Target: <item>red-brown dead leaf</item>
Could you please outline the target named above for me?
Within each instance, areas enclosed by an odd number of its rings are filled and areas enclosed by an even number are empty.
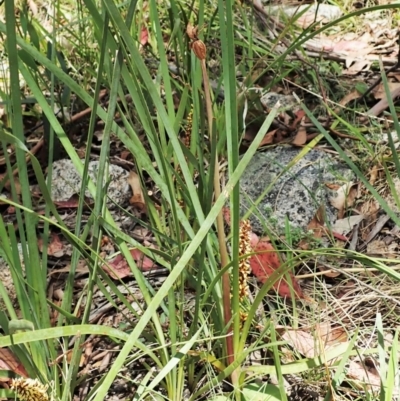
[[[275,250],[272,245],[268,240],[259,238],[255,233],[251,232],[250,235],[250,246],[256,254],[249,258],[250,267],[253,273],[261,283],[265,283],[269,278],[280,266],[280,260]],[[304,295],[300,286],[292,273],[289,273],[290,283],[283,277],[276,281],[272,286],[281,297],[286,297],[291,298],[292,290],[296,299],[302,299],[311,300]],[[230,226],[231,221],[229,208],[225,207],[222,211],[225,222]]]
[[[325,209],[324,205],[321,205],[318,209],[311,221],[308,223],[307,227],[307,231],[312,231],[313,233],[314,238],[318,238],[316,239],[322,238],[323,234],[326,232],[325,221]],[[303,239],[299,242],[298,247],[305,250],[309,249],[309,243],[310,242],[305,239]]]
[[[275,144],[280,143],[286,140],[286,131],[281,130],[283,129],[278,129],[275,134],[274,142]]]
[[[126,260],[122,254],[119,254],[111,261],[107,264],[103,265],[103,269],[114,279],[120,279],[132,275],[131,270]],[[146,256],[138,249],[131,249],[130,252],[138,267],[142,271],[149,271],[157,265],[151,259]]]
[[[298,110],[295,114],[295,118],[293,122],[290,127],[293,130],[295,130],[297,127],[304,119],[306,115],[304,111],[305,110]]]
[[[307,228],[308,231],[313,231],[314,235],[314,237],[318,239],[322,237],[322,236],[325,231],[325,209],[324,205],[321,205],[318,209],[316,213],[313,218],[308,225]]]
[[[65,201],[53,201],[54,205],[58,208],[57,209],[71,208],[73,209],[78,207],[79,205],[79,196],[77,195],[73,195],[69,200]],[[92,204],[93,202],[94,201],[85,199],[85,203]]]
[[[123,160],[127,160],[128,158],[131,154],[131,152],[127,150],[123,150],[120,155],[120,158]]]
[[[47,246],[47,251],[48,255],[56,257],[62,257],[64,254],[64,245],[57,234],[53,233],[51,237],[50,241]],[[42,252],[43,250],[43,239],[39,237],[38,242],[38,246],[40,251]]]
[[[28,377],[28,374],[23,366],[11,351],[7,348],[0,348],[0,369],[3,370],[10,370],[26,378]]]
[[[332,236],[340,241],[342,241],[346,242],[350,239],[349,238],[339,233],[332,231]]]
[[[274,142],[275,135],[277,131],[277,129],[274,130],[269,132],[264,136],[264,137],[260,143],[259,146],[260,147],[267,145],[273,144]]]
[[[307,141],[307,135],[306,128],[304,127],[300,127],[298,130],[296,135],[292,142],[292,145],[299,146],[300,146],[304,145]]]
[[[340,286],[340,290],[336,293],[336,299],[340,299],[347,298],[352,295],[355,291],[356,288],[358,288],[356,282],[352,280],[350,280],[344,284]]]
[[[140,33],[140,43],[143,47],[144,46],[148,43],[149,36],[148,29],[144,26],[143,26]]]
[[[265,283],[269,278],[280,266],[280,261],[278,256],[271,243],[263,241],[259,241],[254,249],[257,254],[250,257],[249,261],[252,272],[260,282]],[[293,292],[296,299],[305,299],[304,295],[300,286],[296,280],[293,274],[288,272],[290,283],[288,283],[285,277],[283,277],[273,283],[273,287],[281,297],[286,297],[291,298]]]

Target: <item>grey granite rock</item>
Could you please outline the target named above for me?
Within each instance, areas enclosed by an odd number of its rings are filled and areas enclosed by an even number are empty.
[[[290,95],[286,95],[273,92],[267,92],[261,95],[260,100],[263,106],[269,109],[274,107],[279,100],[280,104],[279,111],[291,110],[292,112],[296,112],[302,108],[299,105],[294,96]]]
[[[1,255],[4,253],[0,252],[0,279],[10,299],[11,303],[15,306],[17,306],[17,296],[15,287],[9,264],[7,262]],[[24,269],[22,246],[19,242],[17,245],[21,264],[23,271]],[[3,299],[0,296],[0,311],[7,310]]]
[[[51,194],[53,201],[68,201],[74,194],[79,194],[82,182],[81,177],[73,165],[72,161],[68,159],[64,159],[53,162],[51,189]],[[110,165],[108,177],[105,179],[105,183],[109,182],[108,189],[108,197],[119,205],[124,206],[132,195],[130,187],[127,180],[129,172],[116,165]],[[90,161],[88,173],[90,178],[96,183],[99,164],[99,161]],[[85,193],[86,198],[93,199],[87,189]],[[107,204],[109,208],[113,207],[114,203],[109,200]]]
[[[284,233],[286,218],[292,228],[298,228],[305,230],[321,204],[325,205],[326,217],[332,225],[336,219],[337,210],[332,207],[329,201],[329,197],[334,197],[336,193],[326,188],[326,183],[335,183],[342,184],[350,180],[353,175],[346,165],[322,151],[312,150],[281,176],[277,180],[278,176],[301,151],[295,148],[281,146],[271,150],[256,153],[244,173],[240,181],[241,201],[241,214],[245,214],[249,208],[268,187],[273,184],[268,194],[264,196],[250,217],[253,231],[260,234],[266,232],[266,228],[271,229],[279,233]]]
[[[275,5],[266,5],[265,9],[274,14],[284,13],[289,19],[296,15],[302,14],[299,20],[296,21],[297,24],[305,28],[315,22],[327,23],[339,18],[342,14],[342,12],[338,6],[334,5],[327,4],[315,3],[316,4],[292,5],[283,4]]]

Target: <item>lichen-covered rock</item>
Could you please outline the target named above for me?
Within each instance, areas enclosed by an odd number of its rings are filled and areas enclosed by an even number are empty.
[[[1,255],[0,257],[0,279],[8,295],[13,306],[17,306],[17,298],[16,291],[9,264],[7,262]],[[18,245],[18,252],[20,259],[21,264],[23,269],[24,269],[23,259],[22,246],[19,242]],[[0,310],[3,311],[6,309],[4,301],[0,296]]]
[[[279,111],[291,110],[292,112],[296,112],[302,108],[299,105],[294,96],[281,94],[274,92],[266,92],[261,96],[260,100],[263,106],[268,109],[272,109],[277,103],[279,100],[280,104]]]
[[[10,299],[13,305],[16,304],[16,292],[11,273],[9,266],[5,264],[4,260],[0,260],[0,279],[4,287],[7,292]],[[5,310],[5,304],[3,300],[4,299],[0,299],[0,310]]]
[[[317,3],[312,5],[308,4],[296,5],[283,3],[282,4],[276,5],[265,5],[265,8],[269,13],[276,14],[284,13],[288,18],[295,18],[295,23],[301,27],[306,28],[315,22],[326,23],[330,22],[341,17],[342,13],[341,9],[335,5]],[[297,19],[296,16],[300,16]]]
[[[53,201],[68,201],[74,195],[80,193],[82,181],[79,174],[73,165],[72,161],[68,159],[54,161],[53,165],[51,185],[51,194]],[[126,204],[132,195],[131,190],[127,180],[129,172],[116,165],[110,165],[108,175],[105,179],[104,184],[108,183],[107,194],[110,199],[107,203],[108,208],[112,208],[115,203],[122,206]],[[96,185],[99,165],[99,161],[90,161],[88,175]],[[85,196],[89,199],[93,199],[88,190],[85,190]]]
[[[269,229],[273,229],[280,233],[284,233],[286,219],[291,228],[298,228],[304,230],[313,218],[321,204],[325,205],[326,217],[332,225],[337,217],[337,210],[332,207],[329,201],[329,197],[334,197],[336,193],[328,189],[326,183],[333,183],[343,184],[351,179],[352,173],[346,165],[324,152],[316,150],[312,150],[308,153],[286,172],[284,171],[294,158],[299,155],[300,150],[295,148],[281,146],[266,152],[257,152],[247,167],[240,181],[241,201],[241,215],[245,214],[263,192],[271,185],[271,190],[263,197],[250,218],[253,230],[257,233],[264,233]],[[282,176],[278,176],[283,172]]]

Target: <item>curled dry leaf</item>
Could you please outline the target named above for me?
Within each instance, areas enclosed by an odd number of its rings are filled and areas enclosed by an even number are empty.
[[[111,354],[114,354],[110,351],[108,351],[103,357],[101,361],[95,363],[95,365],[97,368],[99,372],[103,372],[110,366],[110,362],[113,355]]]
[[[364,215],[356,215],[346,218],[337,220],[332,227],[332,229],[335,233],[343,235],[346,235],[353,230],[354,226],[360,223],[365,217]]]
[[[321,238],[323,234],[325,231],[325,209],[324,205],[321,205],[318,209],[313,218],[308,225],[307,228],[308,231],[313,231],[314,234],[313,234],[315,238]]]
[[[296,146],[300,146],[304,145],[307,141],[307,135],[306,128],[304,127],[300,127],[298,130],[296,135],[292,142],[292,144]]]
[[[298,110],[298,111],[294,113],[295,117],[293,122],[291,125],[291,129],[295,130],[299,124],[305,121],[306,114],[305,114],[304,110]]]
[[[54,205],[58,208],[56,209],[73,209],[78,207],[79,205],[79,196],[77,195],[73,195],[69,200],[65,201],[53,201]],[[89,204],[92,203],[90,200]],[[86,199],[85,202],[86,204]]]
[[[132,275],[131,270],[126,260],[122,254],[119,254],[111,261],[107,264],[103,265],[103,269],[114,279],[120,279]],[[156,267],[155,262],[145,255],[138,249],[131,249],[130,252],[138,267],[142,271],[148,271]]]
[[[87,266],[85,261],[81,259],[81,260],[78,261],[78,264],[76,268],[76,274],[86,274],[90,272],[89,268]],[[49,270],[48,276],[51,276],[55,274],[66,273],[70,272],[71,268],[71,264],[68,264],[68,265],[62,268],[56,269],[57,268]]]
[[[197,38],[198,32],[198,28],[193,26],[192,24],[188,23],[186,30],[186,32],[188,36],[191,40],[196,40]]]
[[[140,211],[146,212],[146,208],[145,201],[144,197],[140,180],[139,176],[134,172],[132,170],[129,174],[128,178],[128,182],[131,187],[133,194],[133,195],[130,200],[130,204],[132,205]]]
[[[53,233],[51,237],[50,241],[47,246],[47,254],[51,256],[58,257],[58,258],[63,256],[65,252],[64,245],[61,241],[58,235]],[[42,252],[43,250],[43,239],[39,237],[38,242],[38,246],[40,251]]]
[[[378,177],[379,169],[378,165],[375,164],[372,168],[370,172],[369,184],[374,185]]]
[[[343,97],[339,103],[342,107],[338,107],[335,109],[335,113],[339,114],[341,112],[342,108],[343,107],[347,105],[347,103],[360,97],[360,93],[355,89],[348,93]]]
[[[338,217],[339,219],[343,218],[345,209],[353,205],[358,193],[356,184],[352,182],[348,182],[340,187],[337,191],[336,196],[332,196],[330,199],[330,204],[338,210]]]
[[[253,273],[261,283],[265,283],[275,271],[279,269],[281,264],[277,254],[271,243],[263,241],[261,241],[255,246],[254,250],[257,254],[250,257],[249,260],[250,266]],[[288,273],[273,283],[273,287],[281,297],[286,297],[291,298],[293,293],[294,297],[298,299],[304,299],[305,297],[300,286],[292,273]],[[289,282],[287,281],[286,276],[288,275]]]
[[[330,349],[335,348],[338,344],[347,342],[347,336],[345,332],[342,328],[336,328],[332,330],[329,322],[317,324],[314,330],[299,329],[301,330],[288,329],[281,335],[284,340],[287,341],[290,346],[308,358],[313,358],[323,354]]]
[[[12,352],[7,348],[0,348],[0,369],[5,370],[10,370],[23,377],[27,378],[28,374],[23,366]]]
[[[275,143],[274,142],[275,135],[278,130],[276,129],[267,133],[260,143],[259,146],[260,147],[265,146],[271,144]]]
[[[313,218],[308,225],[307,228],[308,231],[313,231],[313,236],[318,239],[322,237],[324,234],[331,235],[336,238],[343,241],[347,241],[348,239],[339,233],[333,232],[329,232],[329,229],[325,225],[325,208],[322,204],[317,211]],[[304,250],[309,249],[309,243],[305,240],[301,240],[299,244],[299,248]]]
[[[348,337],[347,333],[343,327],[338,327],[334,328],[331,328],[331,329],[326,340],[326,344],[329,346],[339,343],[344,343],[348,341]]]

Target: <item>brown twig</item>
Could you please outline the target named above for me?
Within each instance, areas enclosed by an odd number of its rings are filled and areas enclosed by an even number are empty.
[[[70,122],[75,122],[84,117],[92,112],[92,108],[90,107],[87,108],[76,114],[71,117]],[[101,90],[99,94],[99,101],[107,94],[107,90]]]
[[[369,110],[366,112],[367,116],[362,118],[361,120],[363,121],[367,120],[369,116],[377,116],[390,106],[387,98],[386,97],[382,99]],[[395,89],[390,92],[390,98],[393,100],[398,97],[400,96],[400,87]]]

